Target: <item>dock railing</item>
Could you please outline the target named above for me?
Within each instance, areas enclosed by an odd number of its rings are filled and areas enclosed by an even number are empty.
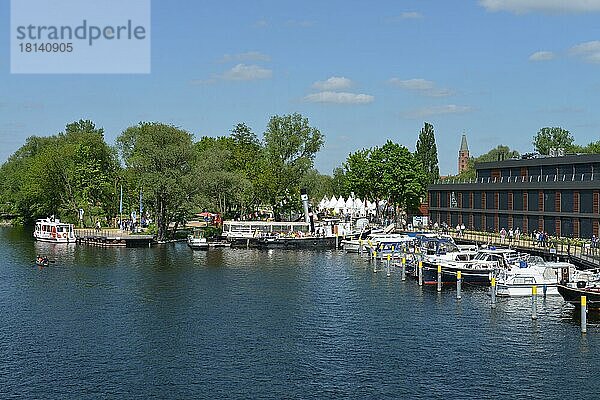
[[[567,257],[579,259],[591,265],[594,265],[600,268],[600,247],[595,247],[593,243],[579,239],[556,237],[550,237],[546,240],[540,241],[536,238],[530,235],[521,233],[518,237],[509,238],[508,236],[500,236],[499,233],[486,232],[466,231],[463,233],[454,231],[447,232],[457,241],[462,240],[479,244],[484,244],[503,247],[509,247],[538,252],[550,257],[554,255],[563,258]]]

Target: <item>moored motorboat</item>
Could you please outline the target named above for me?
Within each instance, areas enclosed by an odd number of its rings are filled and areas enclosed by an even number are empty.
[[[195,229],[192,234],[187,237],[187,243],[190,248],[194,250],[209,250],[209,244],[207,240],[204,236],[204,232],[199,229]]]
[[[491,279],[499,270],[508,268],[512,265],[516,265],[521,261],[528,259],[529,255],[524,253],[519,253],[510,249],[500,249],[492,248],[479,250],[472,260],[467,261],[453,260],[448,261],[440,258],[424,258],[423,267],[423,284],[437,284],[438,266],[441,267],[441,279],[443,284],[455,283],[457,278],[457,272],[461,272],[463,282],[468,283],[482,285],[489,285]]]
[[[508,296],[512,297],[523,296],[531,296],[534,285],[538,290],[541,295],[560,295],[557,288],[559,273],[562,268],[575,268],[572,264],[560,262],[552,262],[548,263],[542,262],[530,263],[532,262],[526,262],[517,267],[512,265],[510,268],[500,270],[497,276],[497,294],[500,296]]]
[[[597,270],[589,270],[587,271],[575,271],[569,275],[567,279],[562,279],[557,286],[558,291],[564,300],[576,306],[581,306],[581,297],[586,295],[587,307],[591,309],[600,309],[600,272]]]

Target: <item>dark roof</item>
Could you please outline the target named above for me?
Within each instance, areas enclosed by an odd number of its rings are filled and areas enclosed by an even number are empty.
[[[600,163],[600,154],[582,154],[578,155],[569,155],[558,157],[551,157],[539,156],[538,158],[518,159],[511,159],[502,161],[486,162],[475,163],[475,169],[479,170],[484,169],[509,168],[512,167],[540,166],[555,165],[566,165],[579,164]]]
[[[467,140],[466,135],[463,134],[462,137],[461,141],[460,152],[466,151],[467,152],[469,151],[468,148]]]

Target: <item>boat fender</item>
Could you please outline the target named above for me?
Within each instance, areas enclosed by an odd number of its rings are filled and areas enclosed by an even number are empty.
[[[577,284],[577,288],[580,288],[581,289],[586,287],[586,281],[578,281]]]

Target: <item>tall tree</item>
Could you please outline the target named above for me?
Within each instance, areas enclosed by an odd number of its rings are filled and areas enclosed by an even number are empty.
[[[126,129],[116,140],[122,157],[127,167],[136,175],[147,194],[146,198],[152,205],[152,214],[157,226],[157,240],[167,239],[169,223],[174,222],[183,222],[194,198],[198,186],[193,171],[195,156],[191,134],[173,126],[160,123],[153,123],[144,122]]]
[[[574,143],[574,139],[571,133],[567,130],[560,127],[547,127],[540,129],[533,139],[533,145],[535,150],[542,155],[549,155],[552,148],[561,148],[567,151],[571,151]]]
[[[405,147],[388,140],[381,148],[381,153],[383,156],[381,167],[383,174],[382,180],[383,186],[382,190],[388,200],[388,204],[393,204],[395,210],[402,209],[406,211],[413,211],[417,209],[426,193],[425,176],[426,174],[419,160]]]
[[[25,221],[54,214],[64,219],[76,219],[77,211],[80,207],[86,211],[86,216],[110,216],[114,207],[110,200],[113,194],[113,182],[119,171],[119,167],[114,153],[104,140],[103,129],[97,128],[92,121],[81,120],[67,125],[65,131],[57,135],[43,138],[31,137],[2,167],[0,173],[3,183],[2,196],[4,204],[12,204],[11,212],[18,213]]]
[[[439,170],[437,148],[435,139],[434,128],[432,124],[425,122],[423,127],[420,132],[416,145],[415,157],[425,174],[425,184],[430,184],[439,179]]]
[[[274,207],[282,209],[296,206],[299,202],[299,195],[300,183],[304,175],[313,167],[314,159],[324,142],[324,137],[318,129],[309,125],[308,119],[297,113],[289,115],[273,116],[269,121],[264,136],[265,152],[267,163],[264,167],[268,168],[272,181],[264,187],[265,193]]]

